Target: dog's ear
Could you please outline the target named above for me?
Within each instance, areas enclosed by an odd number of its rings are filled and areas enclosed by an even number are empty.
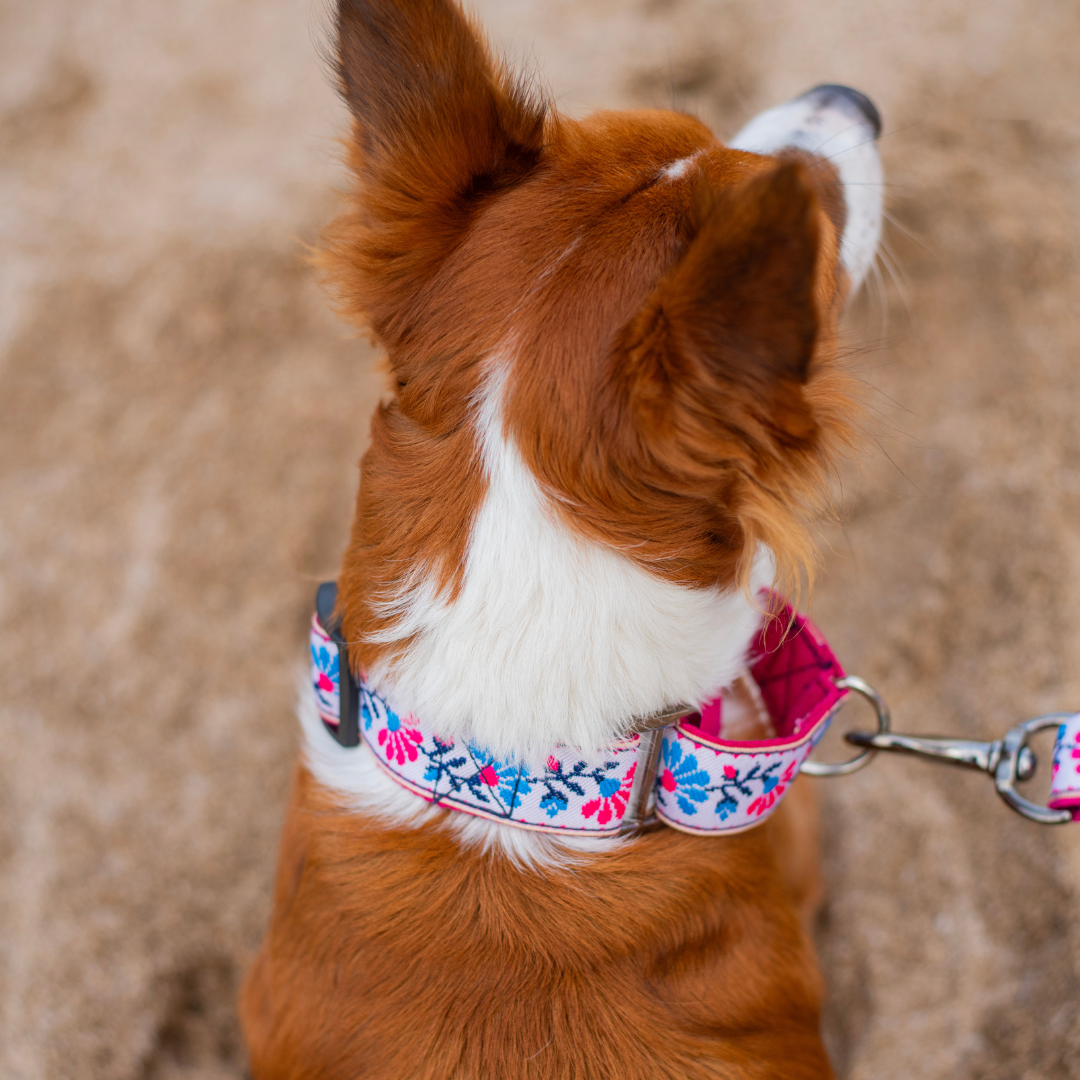
[[[378,251],[383,263],[378,272],[400,279],[430,272],[458,236],[479,200],[517,181],[535,166],[541,150],[546,109],[491,58],[480,32],[451,0],[339,0],[337,11],[337,67],[341,90],[354,118],[350,163],[360,182],[365,224],[382,237],[368,233],[370,257]]]
[[[696,193],[688,224],[689,240],[683,257],[661,282],[623,333],[617,357],[623,384],[636,404],[678,440],[730,441],[732,435],[755,444],[751,452],[812,440],[816,425],[803,393],[818,335],[819,315],[814,296],[820,236],[818,201],[803,163],[787,161],[736,186],[715,191],[703,184]]]

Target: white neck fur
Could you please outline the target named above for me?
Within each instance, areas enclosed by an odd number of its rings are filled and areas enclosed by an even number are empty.
[[[503,436],[502,402],[507,364],[503,356],[489,377],[477,411],[477,426],[489,487],[473,526],[460,593],[452,603],[438,596],[429,580],[414,580],[380,610],[395,620],[376,640],[414,638],[398,658],[371,668],[367,675],[401,715],[414,714],[445,735],[475,741],[500,757],[542,761],[555,744],[593,750],[625,731],[628,718],[647,715],[673,703],[707,701],[738,677],[763,615],[744,590],[690,589],[655,577],[619,552],[581,538],[560,522],[515,446]],[[752,569],[750,597],[772,582],[773,561],[763,551]]]

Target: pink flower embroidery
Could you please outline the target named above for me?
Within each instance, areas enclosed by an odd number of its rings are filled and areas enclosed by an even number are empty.
[[[407,757],[410,762],[415,762],[418,757],[417,746],[423,742],[423,735],[415,729],[402,727],[399,718],[391,714],[386,728],[379,731],[378,736],[379,745],[384,747],[388,760],[394,760],[400,765],[404,765]]]
[[[607,825],[614,817],[620,821],[625,814],[636,766],[636,762],[630,768],[625,779],[620,782],[617,778],[607,778],[599,782],[600,797],[586,802],[582,807],[582,815],[587,818],[591,817],[595,812],[597,823],[602,826]]]
[[[747,808],[747,812],[755,816],[760,816],[772,808],[784,793],[797,772],[797,761],[792,760],[781,777],[775,787],[753,800]]]
[[[480,778],[484,783],[490,787],[496,787],[500,784],[500,779],[494,768],[489,764],[483,769],[479,773]]]

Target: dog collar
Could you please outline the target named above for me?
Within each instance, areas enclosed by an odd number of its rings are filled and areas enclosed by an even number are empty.
[[[751,655],[750,671],[777,737],[756,741],[737,741],[723,738],[723,702],[719,696],[696,710],[676,710],[659,718],[679,717],[671,726],[640,732],[591,754],[555,746],[541,768],[497,758],[472,742],[443,737],[413,715],[399,716],[378,689],[349,671],[345,643],[332,613],[336,599],[335,583],[321,585],[311,626],[312,682],[319,713],[327,732],[344,746],[366,744],[383,770],[399,784],[432,803],[521,828],[545,832],[597,836],[618,835],[642,824],[651,814],[674,828],[693,833],[734,833],[755,826],[772,813],[847,695],[837,684],[845,674],[822,635],[809,620],[779,603],[764,624]]]

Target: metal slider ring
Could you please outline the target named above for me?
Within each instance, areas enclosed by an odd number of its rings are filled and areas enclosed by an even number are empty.
[[[890,731],[890,715],[888,707],[877,691],[862,679],[856,676],[847,676],[834,681],[838,689],[854,691],[872,704],[875,710],[877,721],[877,736]],[[877,753],[877,749],[871,746],[864,750],[855,757],[847,761],[838,763],[829,763],[806,761],[802,764],[800,771],[812,776],[827,777],[851,774],[866,766]]]
[[[628,799],[628,806],[619,830],[622,835],[637,833],[655,820],[654,787],[665,730],[695,711],[693,707],[685,704],[677,704],[646,717],[636,719],[631,726],[631,731],[639,735],[639,758],[634,781]]]

